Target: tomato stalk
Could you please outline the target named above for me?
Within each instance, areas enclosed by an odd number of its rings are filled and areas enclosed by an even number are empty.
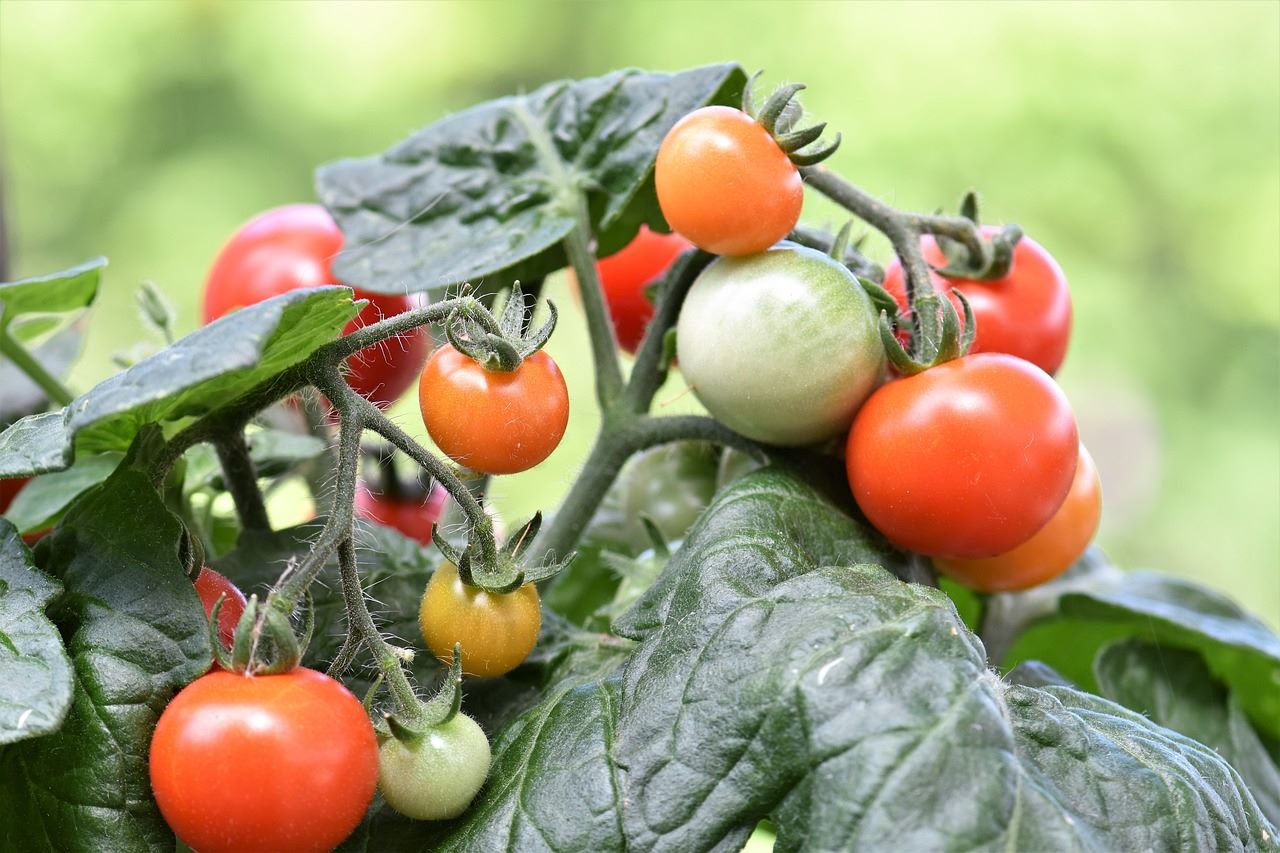
[[[596,259],[591,247],[592,239],[585,195],[578,193],[576,208],[577,224],[563,240],[566,256],[577,277],[582,303],[587,321],[595,369],[597,399],[602,413],[608,412],[622,393],[623,381],[619,360],[617,340],[609,316],[596,266]]]
[[[50,400],[62,406],[68,405],[74,398],[71,392],[17,341],[12,336],[7,328],[0,324],[0,352],[41,388]]]
[[[253,530],[269,530],[270,526],[263,496],[259,486],[250,453],[242,431],[237,430],[224,435],[214,445],[224,473],[224,478],[235,503],[243,528]]]

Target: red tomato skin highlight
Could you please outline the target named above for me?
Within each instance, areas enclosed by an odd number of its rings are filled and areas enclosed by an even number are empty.
[[[212,616],[212,610],[219,597],[225,594],[225,598],[219,611],[217,628],[219,638],[225,648],[230,649],[233,641],[235,630],[247,604],[245,595],[225,576],[205,566],[201,570],[194,582],[194,586],[207,616]]]
[[[455,462],[488,474],[510,474],[528,470],[545,459],[558,445],[567,426],[569,406],[567,387],[556,363],[542,350],[525,359],[514,372],[489,371],[447,343],[436,350],[424,366],[419,386],[420,405],[425,426],[436,445]]]
[[[395,529],[404,535],[425,545],[430,544],[432,526],[439,521],[448,499],[448,491],[438,483],[433,485],[425,500],[419,502],[411,500],[393,499],[381,494],[371,492],[366,484],[362,482],[357,487],[355,506],[358,517]]]
[[[655,306],[647,297],[645,292],[648,285],[660,279],[683,251],[691,248],[691,244],[678,234],[661,234],[642,225],[633,240],[621,250],[597,261],[597,269],[617,340],[621,348],[632,354],[636,351],[655,312]]]
[[[1051,375],[1057,372],[1065,358],[1072,328],[1073,310],[1066,277],[1054,258],[1039,244],[1024,235],[1015,248],[1012,267],[1004,278],[986,281],[946,277],[933,273],[935,291],[949,295],[963,318],[963,310],[953,291],[961,291],[970,304],[978,328],[972,352],[999,352],[1014,355],[1037,365]],[[897,257],[886,266],[884,286],[905,311],[907,307],[903,269]],[[924,258],[932,266],[944,266],[947,258],[931,235],[920,240]],[[999,229],[985,226],[982,231],[989,236]]]
[[[248,677],[223,671],[212,671],[181,690],[163,711],[152,740],[149,759],[152,788],[163,816],[180,839],[200,853],[319,853],[333,849],[356,828],[372,799],[377,780],[378,758],[376,736],[360,703],[339,682],[312,670],[300,668],[283,675]]]
[[[342,283],[332,272],[331,263],[343,247],[343,234],[324,207],[314,204],[293,204],[264,211],[242,226],[221,249],[210,270],[205,287],[202,315],[206,324],[234,310],[300,288]],[[363,396],[384,407],[399,398],[413,382],[427,354],[429,339],[425,331],[420,329],[362,350],[348,360],[348,384]],[[353,297],[370,301],[343,330],[347,333],[415,307],[414,301],[407,296],[370,293],[356,289]]]
[[[1006,552],[1026,541],[1055,514],[1068,493],[1078,462],[1078,432],[1067,397],[1046,373],[1030,363],[1005,354],[970,355],[883,385],[873,393],[856,416],[847,444],[846,466],[853,495],[869,521],[897,546],[929,556],[987,557]]]
[[[1021,591],[1049,581],[1063,573],[1082,556],[1093,539],[1101,520],[1102,492],[1096,466],[1085,448],[1081,444],[1079,463],[1066,499],[1051,519],[1028,540],[1010,551],[993,557],[973,559],[938,558],[933,561],[941,573],[977,591],[991,593]]]
[[[659,147],[655,168],[655,185],[661,209],[670,227],[700,248],[719,255],[746,255],[761,252],[785,237],[796,225],[803,205],[803,184],[798,170],[767,131],[743,111],[723,106],[708,106],[688,114],[673,126]]]

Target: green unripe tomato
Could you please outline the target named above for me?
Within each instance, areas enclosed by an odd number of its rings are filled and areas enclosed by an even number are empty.
[[[878,316],[867,294],[845,266],[818,251],[784,242],[758,255],[719,258],[705,269],[689,291],[679,317],[677,342],[680,371],[710,414],[743,435],[764,443],[788,446],[808,445],[845,434],[858,408],[885,375],[885,355],[878,331]]]
[[[445,723],[431,728],[416,742],[406,743],[394,738],[387,739],[379,748],[379,785],[383,798],[399,813],[416,820],[439,820],[453,818],[462,814],[485,782],[491,762],[491,754],[488,739],[478,724],[467,715],[459,713]]]

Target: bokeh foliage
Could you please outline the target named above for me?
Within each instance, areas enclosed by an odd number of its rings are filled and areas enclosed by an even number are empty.
[[[138,281],[153,279],[174,299],[182,333],[195,327],[204,270],[226,236],[251,213],[276,204],[312,198],[313,166],[336,158],[374,153],[447,112],[557,78],[598,74],[622,65],[671,70],[727,59],[810,84],[805,106],[845,135],[832,167],[899,205],[923,209],[952,204],[971,185],[983,190],[991,220],[1015,219],[1056,254],[1073,282],[1077,335],[1061,376],[1102,473],[1108,503],[1101,542],[1121,564],[1155,566],[1227,589],[1274,625],[1280,624],[1280,215],[1280,6],[1268,3],[1092,4],[580,3],[225,3],[185,2],[0,3],[0,149],[16,276],[45,273],[101,253],[112,259],[73,381],[77,391],[115,371],[109,357],[144,336],[132,299]],[[585,334],[562,276],[549,289],[567,311],[550,350],[565,368],[577,404],[565,443],[543,468],[499,483],[497,503],[510,518],[553,504],[571,479],[595,426]],[[696,405],[676,378],[663,393],[664,411],[687,411]],[[835,210],[812,203],[806,217],[821,225]],[[421,434],[412,406],[400,406],[404,424]]]

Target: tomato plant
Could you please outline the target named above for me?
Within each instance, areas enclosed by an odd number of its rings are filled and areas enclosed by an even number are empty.
[[[427,647],[443,662],[451,658],[455,644],[460,644],[462,667],[465,673],[484,678],[499,676],[511,671],[527,657],[536,643],[541,622],[540,599],[535,587],[527,584],[510,593],[497,593],[464,584],[454,564],[446,562],[435,570],[421,600],[419,623]]]
[[[332,270],[332,262],[343,248],[343,235],[324,208],[314,204],[293,204],[266,211],[246,222],[221,249],[208,273],[203,300],[203,320],[207,324],[231,311],[298,288],[341,283]],[[382,405],[392,403],[410,387],[427,353],[428,339],[420,330],[363,350],[349,360],[347,380],[359,394]],[[369,301],[347,328],[353,330],[415,307],[410,297],[371,293],[357,289],[355,298]]]
[[[932,556],[984,557],[1006,552],[1027,541],[1061,507],[1072,482],[1078,458],[1078,436],[1074,417],[1066,397],[1048,375],[1030,363],[1000,353],[968,356],[884,385],[869,398],[854,422],[847,444],[847,468],[853,495],[871,523],[898,546]]]
[[[386,740],[380,747],[379,788],[385,800],[400,813],[416,820],[440,820],[458,817],[464,812],[484,783],[489,770],[491,757],[488,739],[475,721],[464,714],[457,714],[445,723],[430,728],[419,738],[408,743],[394,738]]]
[[[704,250],[721,255],[747,255],[763,251],[787,236],[799,219],[803,198],[803,184],[798,170],[766,129],[742,110],[712,105],[683,117],[668,133],[657,153],[655,177],[658,196],[665,218],[677,232]]]
[[[642,226],[632,241],[619,251],[600,259],[597,264],[598,275],[618,343],[626,352],[635,352],[654,313],[654,306],[647,292],[647,287],[660,279],[680,254],[692,245],[678,234],[663,234]]]
[[[933,282],[938,291],[949,295],[960,309],[954,293],[959,290],[967,299],[974,316],[977,330],[972,352],[1008,353],[1034,363],[1050,374],[1056,373],[1065,358],[1072,324],[1072,306],[1066,277],[1053,257],[1042,246],[1024,235],[1014,248],[1011,268],[1004,276],[988,280],[967,279],[933,274]],[[904,312],[907,308],[902,264],[895,260],[885,268],[884,288],[897,299]],[[922,255],[933,266],[944,267],[948,260],[936,240],[925,236],[921,241]],[[981,233],[991,236],[999,229],[985,226]]]
[[[251,677],[215,670],[183,689],[166,707],[157,724],[150,750],[151,785],[164,818],[184,842],[202,853],[331,851],[359,822],[374,793],[378,771],[378,749],[373,730],[359,702],[342,685],[320,673],[301,668],[284,675]]]
[[[1067,497],[1049,521],[1025,542],[1009,551],[992,557],[972,559],[938,558],[934,562],[940,572],[979,592],[1007,592],[1028,589],[1053,579],[1065,571],[1081,557],[1093,539],[1101,517],[1101,485],[1093,459],[1081,445],[1079,459]]]
[[[200,571],[194,582],[195,588],[207,615],[212,617],[215,604],[222,598],[222,604],[218,612],[217,633],[224,647],[230,648],[232,643],[236,627],[243,613],[247,602],[245,596],[230,580],[220,573],[205,566]]]
[[[355,500],[355,509],[359,516],[373,522],[394,528],[406,536],[425,545],[430,543],[432,528],[439,521],[448,498],[447,490],[437,485],[431,488],[425,498],[420,500],[413,496],[392,496],[384,492],[373,492],[363,481],[358,487]]]
[[[487,474],[510,474],[527,470],[547,458],[560,442],[568,421],[568,391],[558,367],[548,354],[538,351],[510,372],[489,370],[453,347],[445,344],[433,353],[425,365],[419,382],[419,400],[424,423],[434,443],[454,461]]]
[[[785,243],[755,256],[715,260],[697,279],[686,297],[679,319],[677,341],[682,374],[700,400],[715,417],[747,437],[770,444],[789,445],[810,444],[839,436],[848,428],[858,408],[884,376],[885,358],[871,301],[854,276],[841,263],[811,249]]]

